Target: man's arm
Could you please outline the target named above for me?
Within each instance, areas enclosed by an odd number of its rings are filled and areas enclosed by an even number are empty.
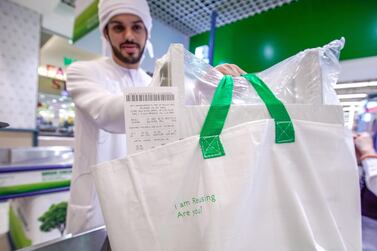
[[[113,133],[125,133],[124,116],[124,98],[123,93],[111,93],[100,84],[98,82],[92,74],[94,70],[86,63],[82,62],[76,62],[69,67],[67,71],[67,89],[73,99],[75,106],[91,118],[97,127],[98,128]],[[224,74],[236,76],[246,73],[236,65],[228,64],[224,64],[216,67],[217,70]]]
[[[356,135],[354,139],[355,145],[358,161],[360,161],[364,170],[365,176],[365,181],[367,188],[377,196],[377,155],[373,146],[373,142],[371,136],[367,133],[362,133]]]
[[[124,100],[123,93],[112,93],[97,82],[94,76],[90,74],[94,70],[88,71],[89,67],[82,62],[73,63],[68,69],[67,74],[67,89],[71,96],[77,109],[79,109],[92,119],[93,123],[100,129],[102,129],[111,133],[125,133],[124,116],[124,106],[123,102]]]

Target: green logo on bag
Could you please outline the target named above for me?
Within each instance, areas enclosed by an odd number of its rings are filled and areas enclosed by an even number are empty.
[[[177,213],[177,218],[182,218],[188,216],[196,216],[202,214],[204,204],[212,204],[216,202],[216,196],[214,195],[206,195],[204,196],[192,197],[192,199],[183,201],[176,204],[175,205],[175,209],[178,210]]]

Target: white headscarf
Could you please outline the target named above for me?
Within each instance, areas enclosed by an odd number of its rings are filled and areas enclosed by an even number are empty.
[[[148,4],[146,0],[100,0],[98,5],[99,27],[101,34],[102,44],[103,50],[103,54],[107,56],[111,56],[111,47],[109,43],[106,39],[104,33],[104,29],[112,17],[121,14],[132,14],[140,17],[144,24],[147,30],[148,34],[148,38],[145,46],[147,51],[151,58],[153,58],[153,47],[150,41],[151,35],[152,24],[152,20]]]

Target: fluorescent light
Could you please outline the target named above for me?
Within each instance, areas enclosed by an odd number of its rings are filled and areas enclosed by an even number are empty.
[[[347,124],[346,124],[349,129],[351,130],[353,127],[354,121],[355,111],[355,107],[353,106],[351,106],[351,108],[348,113],[348,120]]]
[[[367,94],[365,93],[361,93],[357,94],[340,94],[336,96],[340,99],[346,99],[359,98],[363,98],[367,97]]]
[[[343,106],[358,106],[362,103],[360,102],[341,102],[339,103]]]
[[[336,84],[334,87],[334,89],[341,89],[352,88],[369,87],[377,86],[377,81],[370,81],[368,82],[362,82],[352,83]]]

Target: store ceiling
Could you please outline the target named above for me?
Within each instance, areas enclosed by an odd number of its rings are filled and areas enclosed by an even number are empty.
[[[291,0],[191,0],[187,1],[181,0],[147,0],[150,7],[152,16],[160,20],[189,36],[201,33],[210,30],[211,18],[211,12],[216,11],[218,15],[217,20],[217,27],[219,27],[266,11],[283,5],[293,1]]]
[[[49,64],[58,67],[64,67],[64,57],[67,57],[79,60],[91,60],[99,57],[100,56],[77,48],[74,46],[68,43],[68,38],[71,36],[74,22],[74,4],[75,0],[11,0],[12,2],[40,13],[42,17],[42,28],[40,46],[41,49],[40,54],[40,65],[45,65]]]
[[[69,44],[68,40],[59,36],[54,35],[42,46],[40,53],[41,57],[40,58],[40,65],[45,65],[49,64],[58,67],[64,67],[64,57],[71,58],[77,60],[90,60],[95,59],[100,57],[101,55],[94,54],[80,49],[70,44]]]
[[[190,36],[210,30],[211,18],[211,14],[214,10],[218,13],[217,22],[217,27],[219,27],[249,17],[294,1],[295,0],[147,0],[151,10],[152,17],[158,19],[186,35]],[[11,0],[11,1],[40,13],[43,17],[43,27],[48,30],[68,38],[71,37],[74,20],[74,7],[76,0],[17,0]]]
[[[172,27],[189,36],[210,30],[211,15],[212,11],[216,10],[218,14],[217,23],[217,27],[251,16],[282,5],[293,0],[189,0],[148,0],[153,18],[156,18]],[[22,0],[11,0],[11,1],[40,13],[42,17],[41,54],[41,64],[51,64],[62,67],[64,57],[71,57],[82,60],[94,59],[99,55],[91,55],[72,46],[56,35],[63,37],[67,40],[71,36],[74,19],[74,7],[76,0],[30,0],[26,1]]]
[[[70,38],[73,30],[74,18],[75,20],[74,11],[74,7],[72,7],[73,0],[10,0],[10,1],[39,13],[42,17],[42,25],[43,29],[49,31],[50,33],[57,34],[66,38]]]

